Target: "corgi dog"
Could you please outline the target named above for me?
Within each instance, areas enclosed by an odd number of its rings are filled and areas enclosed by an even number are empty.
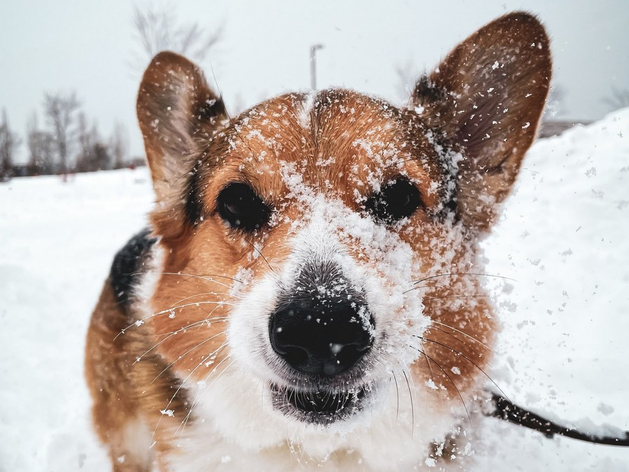
[[[549,88],[551,59],[548,36],[537,18],[519,11],[494,20],[458,45],[432,73],[418,80],[407,107],[397,107],[383,100],[341,89],[286,94],[260,103],[236,117],[229,117],[222,99],[209,88],[199,67],[171,51],[158,54],[144,72],[136,107],[156,197],[149,228],[131,239],[116,257],[91,320],[86,344],[86,377],[92,397],[94,429],[109,450],[114,472],[274,471],[410,471],[447,463],[461,454],[472,404],[481,397],[498,325],[483,285],[483,261],[477,244],[496,222],[500,202],[509,194],[525,154],[534,139]]]

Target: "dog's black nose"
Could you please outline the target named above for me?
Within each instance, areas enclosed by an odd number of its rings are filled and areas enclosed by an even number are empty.
[[[301,373],[320,376],[332,376],[347,370],[356,364],[367,352],[373,343],[374,322],[365,305],[361,303],[336,296],[328,299],[317,299],[317,298],[294,300],[283,306],[271,316],[269,327],[271,344],[274,350],[278,354],[290,365]]]

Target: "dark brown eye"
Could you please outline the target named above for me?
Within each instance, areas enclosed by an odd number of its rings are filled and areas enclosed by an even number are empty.
[[[386,223],[393,223],[407,217],[411,216],[419,207],[423,205],[420,192],[416,186],[406,178],[399,178],[394,181],[392,181],[383,186],[379,192],[371,196],[365,203],[365,209],[377,220]]]
[[[243,230],[247,232],[252,232],[266,224],[270,218],[271,210],[255,192],[249,185],[242,183],[229,183],[219,194],[217,200],[217,209],[220,217],[232,227]]]

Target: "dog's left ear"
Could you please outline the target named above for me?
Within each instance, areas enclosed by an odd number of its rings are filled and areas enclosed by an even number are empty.
[[[137,100],[137,116],[143,136],[158,206],[153,215],[153,223],[157,232],[164,237],[175,234],[183,229],[185,224],[185,206],[188,199],[190,175],[201,151],[226,117],[226,110],[222,100],[209,87],[200,68],[180,55],[170,52],[162,52],[154,57],[144,74]]]
[[[445,134],[446,138],[463,154],[463,160],[458,163],[456,205],[459,216],[467,226],[481,231],[487,230],[494,220],[498,204],[507,196],[516,177],[524,154],[533,142],[549,89],[551,74],[551,58],[548,38],[542,25],[534,16],[521,12],[506,15],[485,26],[457,46],[431,75],[420,80],[413,91],[412,104],[419,107],[428,124]]]

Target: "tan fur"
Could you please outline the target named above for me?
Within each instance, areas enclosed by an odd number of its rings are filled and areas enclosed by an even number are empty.
[[[186,421],[193,401],[177,379],[199,382],[215,378],[230,363],[225,331],[233,302],[231,287],[243,269],[251,270],[254,282],[283,264],[291,249],[285,245],[293,223],[308,218],[305,208],[296,204],[282,176],[283,165],[293,165],[307,187],[341,199],[351,210],[362,211],[356,195],[368,198],[373,191],[369,183],[374,175],[382,184],[404,174],[420,189],[426,209],[415,211],[398,235],[414,249],[421,262],[421,274],[446,276],[425,279],[417,288],[433,325],[423,334],[422,352],[411,369],[414,383],[422,384],[431,379],[442,388],[433,394],[470,403],[481,370],[486,369],[496,328],[491,308],[478,277],[475,252],[478,233],[487,230],[495,219],[497,204],[507,196],[527,147],[532,143],[547,92],[550,73],[549,43],[540,24],[528,15],[514,14],[492,22],[456,48],[431,76],[418,84],[409,110],[344,89],[319,92],[311,109],[304,108],[308,100],[303,94],[288,94],[264,102],[230,121],[197,67],[173,53],[158,54],[145,73],[138,99],[138,114],[157,195],[157,206],[150,219],[165,257],[148,318],[138,310],[119,308],[107,283],[92,317],[86,349],[86,374],[94,402],[94,422],[101,440],[109,446],[115,471],[145,471],[169,453],[173,436]],[[226,227],[216,211],[216,197],[227,182],[248,182],[281,217],[266,233],[243,234]],[[448,197],[442,159],[435,150],[435,143],[464,152],[456,183],[457,213],[464,228],[459,239],[452,234],[452,224],[445,224],[443,206]],[[149,459],[141,459],[123,443],[125,427],[137,419],[145,422],[155,444]],[[186,220],[185,203],[189,172],[197,172],[197,191],[204,218],[193,224]],[[355,260],[367,261],[356,242],[346,242]],[[403,166],[388,165],[386,156],[395,154],[403,157]],[[248,258],[254,246],[264,257]],[[446,268],[438,265],[447,253],[450,263]],[[262,154],[270,157],[262,162],[256,158]],[[173,416],[163,415],[163,410],[173,410]],[[426,109],[419,115],[414,109],[421,106]],[[127,328],[143,318],[141,326]],[[498,125],[487,125],[494,118]]]

